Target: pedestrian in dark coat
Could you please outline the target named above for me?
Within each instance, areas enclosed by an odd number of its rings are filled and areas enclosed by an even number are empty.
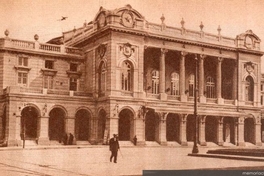
[[[112,161],[113,156],[114,158],[114,163],[117,163],[117,155],[119,147],[119,143],[117,137],[116,133],[115,135],[114,133],[113,138],[110,139],[109,144],[109,148],[111,152],[110,161],[111,163]]]

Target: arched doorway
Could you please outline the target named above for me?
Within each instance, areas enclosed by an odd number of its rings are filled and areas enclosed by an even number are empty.
[[[180,120],[177,114],[168,114],[166,122],[166,137],[167,141],[175,141],[179,142],[179,132],[180,124],[179,120]]]
[[[98,142],[101,143],[102,143],[104,139],[104,135],[106,135],[108,134],[105,134],[106,126],[106,112],[104,110],[100,110],[98,118],[98,130],[97,128],[98,132],[97,130],[98,138]]]
[[[53,109],[52,109],[49,115],[50,116],[49,121],[49,139],[51,140],[55,140],[61,142],[62,139],[64,134],[65,134],[65,120],[64,122],[65,116],[65,112],[60,108],[55,108]]]
[[[217,121],[218,119],[216,117],[212,116],[207,116],[205,122],[205,138],[206,142],[217,142],[217,128],[218,130],[217,124],[218,122]]]
[[[122,141],[127,141],[132,140],[134,131],[133,129],[134,125],[133,120],[133,112],[127,109],[123,109],[119,114],[118,128],[118,132],[119,140]]]
[[[231,117],[224,117],[223,124],[223,138],[224,142],[229,143],[235,144],[235,119]]]
[[[246,118],[244,122],[244,138],[245,142],[247,142],[254,143],[255,137],[255,130],[254,119],[252,118]]]
[[[90,115],[88,111],[84,109],[80,109],[82,110],[78,110],[76,114],[75,125],[75,136],[77,141],[88,141],[90,132]]]
[[[38,126],[39,120],[38,113],[37,109],[31,106],[28,106],[23,109],[21,113],[21,138],[23,139],[25,136],[25,140],[36,140],[37,137],[38,139]]]
[[[149,111],[146,115],[145,120],[145,140],[148,141],[155,141],[159,131],[158,132],[159,122],[159,118],[158,114],[153,111]]]
[[[193,115],[188,115],[187,118],[187,128],[186,126],[187,130],[187,141],[194,141],[195,129],[195,116]]]

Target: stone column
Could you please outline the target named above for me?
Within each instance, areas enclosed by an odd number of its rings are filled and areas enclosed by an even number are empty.
[[[160,145],[167,145],[166,132],[166,118],[168,114],[169,113],[161,113],[160,123],[159,138]]]
[[[181,52],[180,63],[180,73],[179,75],[180,79],[179,77],[180,95],[180,100],[183,102],[187,102],[187,97],[185,93],[185,88],[186,90],[185,85],[185,56],[188,54],[185,52]]]
[[[224,141],[223,140],[223,117],[219,117],[218,119],[217,130],[217,144],[221,146],[223,146]]]
[[[198,91],[199,99],[200,103],[206,103],[206,99],[204,95],[204,60],[206,56],[204,55],[200,55],[199,64],[199,70],[198,68],[199,75],[199,79],[198,77],[199,83],[198,82],[199,88],[199,93]]]
[[[94,115],[92,118],[91,116],[90,125],[90,135],[89,140],[90,144],[91,144],[93,145],[97,143],[97,133],[98,129],[97,127],[98,121]]]
[[[238,122],[238,140],[237,145],[240,146],[245,146],[244,135],[244,122],[245,118],[243,117],[239,117]]]
[[[235,100],[236,103],[234,104],[237,105],[237,90],[238,92],[237,88],[238,90],[237,83],[237,78],[238,80],[237,75],[238,77],[237,73],[238,75],[237,61],[235,61],[233,73],[233,85],[232,89],[233,87],[232,92],[232,99]]]
[[[187,142],[187,132],[186,134],[187,126],[187,114],[179,114],[180,118],[180,127],[179,134],[180,132],[179,137],[179,141],[182,146],[186,146],[188,145]]]
[[[163,100],[167,100],[167,94],[165,92],[165,81],[166,83],[165,78],[165,56],[168,51],[169,50],[163,49],[161,49],[160,66],[159,64],[160,68],[160,72],[159,70],[160,74],[159,83],[160,99]]]
[[[23,136],[22,132],[23,133],[21,126],[21,116],[20,114],[16,116],[15,121],[15,139],[18,146],[22,145],[21,133]],[[10,143],[14,143],[12,142],[10,142],[8,141],[9,145],[8,143],[9,146],[11,144],[12,145],[14,145]],[[11,141],[12,140],[8,139],[9,140]]]
[[[135,134],[137,137],[137,145],[143,145],[141,146],[145,145],[145,115],[143,111],[142,106],[140,106],[138,111],[138,115],[135,119]]]
[[[206,116],[202,115],[200,116],[199,117],[199,136],[198,134],[199,138],[199,144],[202,146],[206,146],[207,144],[206,145],[205,134],[205,124]]]
[[[218,59],[216,73],[216,83],[217,81],[216,86],[217,86],[216,88],[217,100],[218,104],[224,104],[224,101],[222,97],[222,70],[221,66],[222,64],[223,58],[221,58],[219,57]]]
[[[261,135],[261,115],[260,115],[256,117],[255,120],[255,143],[254,141],[255,145],[260,146],[262,146]]]
[[[66,118],[65,119],[65,132],[68,133],[72,133],[74,136],[75,132],[75,118],[73,117],[68,117]]]
[[[39,118],[40,130],[38,141],[38,144],[41,145],[48,145],[49,143],[48,128],[49,130],[49,116],[45,116],[45,115]]]

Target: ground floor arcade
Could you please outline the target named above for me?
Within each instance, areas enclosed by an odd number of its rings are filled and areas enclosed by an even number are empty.
[[[147,141],[155,142],[160,145],[166,145],[173,143],[184,146],[193,141],[195,136],[195,116],[191,114],[164,112],[157,112],[153,110],[146,111],[143,113],[134,110],[138,108],[126,106],[120,107],[118,111],[108,113],[107,109],[100,107],[95,110],[91,108],[83,106],[76,106],[74,110],[70,110],[61,105],[56,105],[52,106],[46,105],[33,104],[28,103],[15,113],[12,113],[5,107],[2,113],[0,124],[1,128],[0,132],[3,140],[6,140],[8,145],[22,145],[23,139],[33,141],[38,145],[48,145],[61,143],[64,136],[68,133],[73,134],[76,143],[89,144],[107,144],[108,141],[112,134],[119,134],[119,141],[132,141],[135,136],[137,137],[138,145],[145,145]],[[235,116],[197,115],[198,120],[197,139],[200,145],[207,145],[208,142],[212,142],[218,145],[224,145],[224,143],[242,146],[246,143],[250,143],[260,146],[264,140],[264,120],[260,120],[260,116],[256,117],[252,115],[246,116]]]

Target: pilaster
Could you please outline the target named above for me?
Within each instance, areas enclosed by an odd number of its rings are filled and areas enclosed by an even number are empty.
[[[245,146],[244,135],[244,119],[246,118],[242,117],[239,117],[238,120],[238,138],[237,145],[240,146]]]
[[[187,136],[186,132],[187,128],[187,114],[180,114],[180,129],[179,133],[180,131],[179,138],[180,143],[182,146],[186,146],[188,145],[187,142]]]
[[[198,84],[199,86],[199,93],[198,91],[199,97],[199,102],[202,103],[206,103],[206,97],[204,95],[204,60],[206,56],[204,55],[200,55],[199,64],[199,68],[198,73],[199,71],[199,80],[198,78],[199,82]]]
[[[223,117],[219,117],[217,123],[218,121],[217,128],[217,144],[221,146],[223,146],[224,143],[223,138]]]
[[[199,136],[198,134],[199,138],[199,144],[202,146],[206,146],[207,144],[206,145],[205,134],[205,124],[206,116],[202,115],[200,116],[199,117]]]
[[[180,89],[180,100],[183,102],[187,102],[187,95],[185,93],[185,88],[186,90],[185,85],[185,56],[188,54],[185,52],[181,52],[180,63],[180,73],[179,75],[180,79],[179,77]]]
[[[49,123],[48,125],[49,116],[43,116],[39,118],[40,122],[40,131],[38,140],[38,144],[41,145],[48,145],[49,143],[49,138],[48,133]]]

